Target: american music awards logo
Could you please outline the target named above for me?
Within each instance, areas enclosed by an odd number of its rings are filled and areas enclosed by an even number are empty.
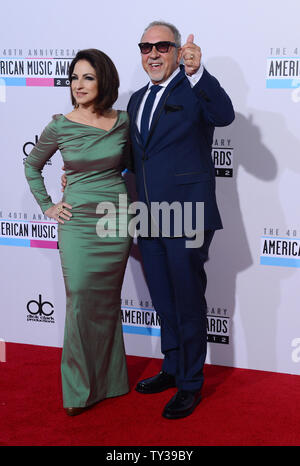
[[[230,315],[227,308],[212,306],[208,306],[207,313],[207,339],[208,343],[229,344],[230,334]]]
[[[160,326],[160,320],[151,302],[144,300],[137,301],[132,299],[122,298],[121,301],[122,325],[124,334],[131,334],[161,337]],[[212,306],[207,309],[207,339],[208,343],[229,344],[230,322],[230,316],[227,309]]]
[[[121,298],[121,308],[122,320],[123,332],[127,334],[143,335],[150,336],[156,336],[160,337],[160,320],[151,302],[145,300],[141,300],[137,301],[132,299],[126,298]]]
[[[264,233],[261,237],[260,264],[264,266],[276,266],[300,268],[300,230],[298,233],[297,229],[288,229],[284,231],[277,228],[264,228]]]
[[[233,146],[231,139],[227,138],[214,138],[212,149],[212,159],[214,164],[215,170],[215,176],[218,177],[233,178],[233,155],[234,151]]]
[[[300,49],[297,47],[288,49],[283,47],[271,47],[269,53],[267,60],[266,79],[266,85],[267,89],[288,89],[292,90],[292,101],[296,103],[300,101]]]
[[[0,52],[0,80],[3,86],[26,86],[62,87],[69,86],[68,73],[70,64],[78,50],[70,49],[51,49],[53,48],[43,49],[38,48],[30,49],[4,48]]]
[[[57,223],[52,221],[42,214],[29,214],[22,212],[7,212],[6,214],[2,211],[0,211],[0,245],[6,246],[27,247],[33,248],[58,249]]]

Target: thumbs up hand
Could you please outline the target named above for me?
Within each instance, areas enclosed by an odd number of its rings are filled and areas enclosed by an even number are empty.
[[[185,68],[185,70],[186,74],[190,76],[196,73],[200,67],[202,54],[201,51],[200,47],[195,44],[194,43],[194,35],[190,34],[187,39],[187,40],[186,44],[182,47],[182,56]]]

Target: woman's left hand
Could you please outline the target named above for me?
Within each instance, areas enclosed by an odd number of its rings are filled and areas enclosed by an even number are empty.
[[[71,211],[70,213],[68,209],[72,209],[72,206],[68,204],[65,202],[59,202],[48,209],[44,212],[47,217],[54,219],[60,223],[63,224],[65,219],[66,220],[70,220],[72,216]]]

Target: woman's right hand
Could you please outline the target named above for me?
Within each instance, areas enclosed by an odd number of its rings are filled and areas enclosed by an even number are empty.
[[[47,209],[44,213],[46,216],[55,220],[62,224],[64,224],[64,220],[69,220],[72,216],[71,211],[70,213],[68,209],[73,209],[71,208],[73,207],[65,202],[60,202]]]

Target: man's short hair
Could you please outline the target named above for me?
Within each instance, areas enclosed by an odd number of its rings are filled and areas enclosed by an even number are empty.
[[[143,33],[143,36],[147,30],[155,26],[163,26],[168,28],[172,31],[174,35],[174,39],[177,46],[181,47],[181,35],[179,31],[173,24],[163,21],[153,21],[146,27]]]

